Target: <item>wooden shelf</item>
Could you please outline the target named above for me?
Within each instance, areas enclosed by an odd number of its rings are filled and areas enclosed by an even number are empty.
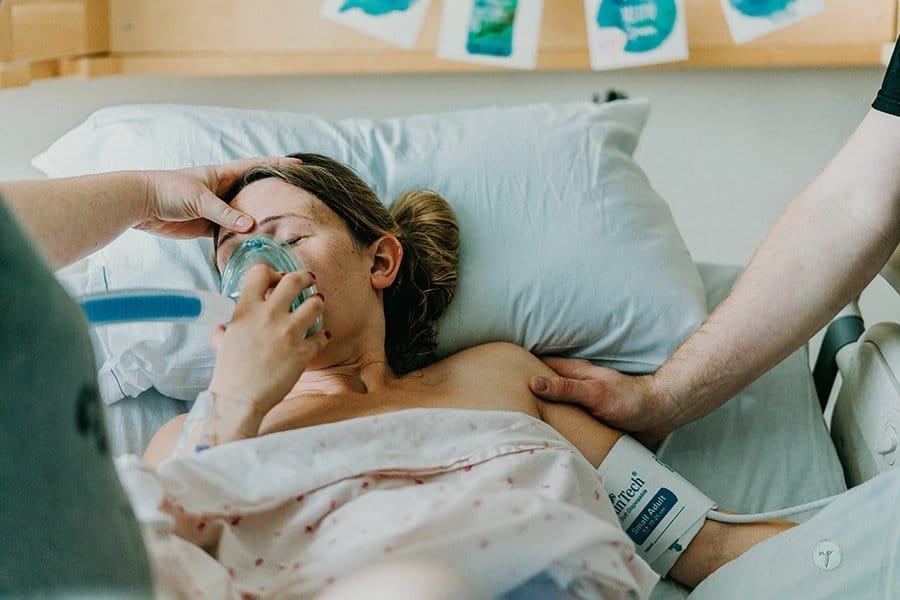
[[[154,75],[225,75],[362,74],[467,72],[496,70],[486,66],[440,60],[436,55],[442,0],[433,0],[415,48],[406,51],[319,17],[322,0],[77,0],[8,0],[0,3],[0,87],[24,85],[34,78],[59,76]],[[826,12],[741,46],[733,43],[718,0],[686,0],[690,60],[663,66],[754,67],[880,65],[897,36],[900,0],[825,0]],[[548,0],[545,5],[537,67],[538,71],[589,70],[583,0]]]

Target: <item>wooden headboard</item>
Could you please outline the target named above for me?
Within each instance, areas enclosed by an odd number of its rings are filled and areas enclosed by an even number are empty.
[[[0,88],[27,84],[41,77],[174,74],[187,75],[427,73],[488,70],[492,67],[440,60],[436,55],[442,0],[433,0],[415,49],[403,50],[320,17],[321,0],[0,0]],[[826,12],[740,47],[732,42],[718,0],[686,0],[691,59],[673,66],[825,66],[881,64],[900,27],[900,0],[825,0]],[[545,0],[537,70],[589,70],[583,0]]]

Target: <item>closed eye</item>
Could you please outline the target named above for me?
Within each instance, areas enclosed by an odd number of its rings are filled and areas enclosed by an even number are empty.
[[[295,245],[305,238],[307,236],[298,236],[287,241],[286,243],[289,245]]]

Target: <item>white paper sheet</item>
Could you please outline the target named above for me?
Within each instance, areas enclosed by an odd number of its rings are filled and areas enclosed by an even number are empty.
[[[321,11],[321,16],[408,50],[413,48],[430,4],[430,0],[326,0]]]
[[[541,20],[543,12],[543,0],[449,0],[444,2],[437,56],[444,59],[523,69],[535,69],[539,43]]]
[[[585,0],[585,13],[592,70],[604,70],[686,60],[689,54],[683,0],[639,0],[625,5],[615,0]]]
[[[824,9],[823,0],[721,0],[722,7],[730,30],[735,43],[741,44],[793,24],[808,17],[821,13]]]

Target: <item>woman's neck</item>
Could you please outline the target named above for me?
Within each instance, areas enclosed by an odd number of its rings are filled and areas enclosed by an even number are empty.
[[[293,388],[290,395],[313,392],[331,395],[348,394],[363,394],[383,391],[398,379],[390,367],[382,347],[377,351],[351,353],[348,358],[326,366],[305,371]]]

